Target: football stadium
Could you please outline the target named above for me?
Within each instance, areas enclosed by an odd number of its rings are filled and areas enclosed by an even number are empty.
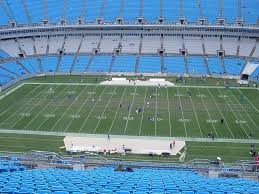
[[[259,194],[259,0],[77,0],[0,0],[0,193],[15,194],[186,194]]]

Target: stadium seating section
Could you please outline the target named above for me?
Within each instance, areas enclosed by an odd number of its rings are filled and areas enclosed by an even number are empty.
[[[164,34],[162,38],[161,34],[151,34],[147,33],[142,36],[138,34],[126,34],[122,36],[118,33],[100,36],[89,33],[83,36],[79,34],[59,35],[42,36],[0,40],[0,86],[11,83],[21,77],[29,75],[54,72],[61,73],[82,73],[86,72],[97,73],[123,72],[134,73],[161,73],[174,74],[209,75],[219,76],[223,75],[239,76],[247,61],[247,57],[259,58],[259,44],[256,39],[245,37],[214,36],[206,35],[202,37],[198,35],[191,35]],[[27,0],[21,1],[8,0],[0,2],[0,28],[13,20],[19,25],[28,24],[39,25],[43,20],[48,20],[50,24],[58,23],[63,19],[69,24],[76,24],[79,18],[88,23],[92,23],[101,18],[106,23],[115,23],[118,17],[123,18],[125,23],[135,23],[138,17],[143,16],[148,23],[157,23],[158,17],[163,16],[166,22],[175,22],[179,19],[180,7],[180,1],[163,0],[161,5],[159,1],[117,1],[111,0],[79,1],[75,0],[65,1],[56,1],[52,0],[38,1]],[[213,3],[209,0],[184,0],[182,4],[182,16],[186,18],[188,22],[196,22],[201,16],[207,19],[209,24],[215,24],[218,16],[218,3]],[[247,24],[256,24],[258,17],[258,1],[241,0],[241,15]],[[229,23],[233,23],[237,17],[238,0],[222,0],[222,16]],[[225,56],[221,58],[217,57],[218,50],[224,50]],[[186,48],[187,56],[183,57],[179,51]],[[258,78],[258,70],[250,76],[254,79]],[[165,53],[163,57],[158,54],[161,48]],[[120,47],[120,54],[113,54]],[[93,54],[97,48],[97,54]]]
[[[4,172],[0,173],[0,192],[3,193],[31,194],[29,193],[46,194],[50,193],[59,194],[76,194],[83,193],[92,194],[96,193],[109,194],[117,193],[115,194],[163,194],[220,194],[256,194],[259,189],[259,183],[243,179],[227,178],[210,178],[202,176],[192,171],[176,170],[167,170],[149,169],[145,168],[139,169],[135,169],[134,172],[115,172],[113,168],[109,167],[99,167],[95,169],[74,171],[76,170],[52,169],[42,169],[28,170],[20,172]]]
[[[36,74],[41,72],[41,67],[43,73],[57,72],[68,73],[84,73],[82,72],[99,73],[108,72],[111,64],[112,64],[111,72],[125,72],[134,73],[137,61],[137,57],[128,55],[115,56],[114,62],[112,63],[112,56],[108,55],[98,55],[92,56],[92,60],[90,60],[91,56],[85,55],[81,55],[77,56],[73,55],[65,55],[61,57],[60,63],[58,62],[60,57],[52,55],[54,56],[43,56],[39,58],[32,57],[16,61],[2,63],[0,66],[0,84],[3,85],[24,75],[31,74]],[[137,68],[137,73],[160,73],[162,72],[175,75],[187,73],[184,57],[180,56],[165,56],[163,62],[162,62],[160,56],[140,56]],[[195,75],[208,75],[206,68],[205,61],[207,61],[209,72],[213,75],[221,75],[222,73],[221,59],[217,57],[208,57],[208,58],[201,56],[189,56],[187,59],[187,66],[190,74]],[[224,61],[226,73],[228,75],[240,75],[241,71],[245,65],[245,61],[241,59],[231,58],[225,58]],[[255,71],[254,75],[257,75]],[[163,63],[163,70],[162,68],[162,64]]]
[[[19,161],[15,160],[10,160],[12,161],[6,160],[2,160],[0,159],[0,178],[2,174],[1,173],[8,173],[18,171],[22,171],[26,170],[26,167],[22,165]]]
[[[11,1],[7,0],[5,1],[1,1],[0,12],[1,12],[0,25],[7,25],[9,20],[15,21],[20,24],[40,23],[44,19],[48,19],[52,23],[57,23],[61,18],[65,19],[67,23],[75,23],[79,17],[83,18],[88,22],[94,22],[97,18],[101,18],[106,22],[114,22],[118,16],[123,17],[128,22],[135,22],[140,13],[140,1],[125,1],[123,5],[121,1],[106,0],[103,4],[103,0],[88,1],[85,4],[84,1],[70,0],[65,5],[65,1],[46,0],[45,14],[44,11],[44,1],[36,1],[31,0],[17,1]],[[214,23],[218,15],[218,3],[213,3],[209,0],[201,0],[199,6],[198,1],[186,0],[183,3],[183,16],[187,18],[187,21],[194,22],[200,17],[200,8],[204,18],[207,18],[208,22]],[[143,0],[142,6],[142,16],[149,22],[156,22],[158,17],[160,16],[160,5],[159,1],[153,1]],[[241,11],[243,17],[247,23],[255,24],[258,18],[257,11],[258,13],[258,9],[257,1],[242,0]],[[162,9],[162,16],[164,16],[167,21],[177,21],[179,14],[179,1],[163,0]],[[238,5],[236,0],[222,0],[222,16],[226,18],[228,22],[234,22],[236,18]]]

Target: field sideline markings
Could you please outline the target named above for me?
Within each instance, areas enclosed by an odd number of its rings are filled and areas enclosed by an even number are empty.
[[[36,130],[39,130],[41,127],[49,118],[45,118],[43,122],[38,126]],[[62,94],[64,90],[65,90],[69,87],[67,86],[63,88],[58,94],[58,96]],[[57,110],[58,106],[56,106],[51,112],[50,114],[52,114]],[[66,99],[65,97],[64,99],[59,102],[58,101],[58,105],[63,103]],[[48,107],[47,105],[46,107]]]
[[[38,117],[41,113],[42,112],[44,111],[47,106],[52,102],[50,101],[44,106],[45,107],[41,109],[36,115],[37,116],[35,116],[28,122],[26,126],[23,127],[23,129],[25,129]],[[54,90],[55,90],[60,86],[58,86],[56,87],[55,88]],[[50,95],[49,93],[47,96]]]
[[[17,90],[18,89],[24,86],[24,83],[22,83],[20,84],[6,92],[2,92],[4,93],[0,96],[0,101],[6,97],[7,96],[11,94]]]
[[[24,84],[29,85],[39,85],[37,84],[46,85],[100,85],[102,84],[98,83],[84,83],[66,82],[68,83],[62,82],[24,82]],[[166,87],[171,88],[185,88],[183,87],[192,88],[212,88],[217,89],[217,88],[221,89],[225,89],[225,86],[207,86],[183,85],[172,85],[174,86],[169,85]],[[103,86],[119,86],[126,87],[124,86],[133,87],[145,87],[144,85],[140,86],[136,85],[130,85],[126,84],[124,85],[118,84],[114,84],[112,85],[102,85]],[[257,88],[249,87],[231,87],[228,89],[241,89],[254,90],[258,90]],[[153,87],[156,85],[147,85],[147,87]]]
[[[144,99],[143,111],[142,112],[140,124],[139,131],[139,137],[141,134],[143,122],[144,112],[146,106],[146,102],[147,88],[149,87],[146,87]]]
[[[235,106],[239,105],[240,106],[239,102],[237,100],[237,104],[233,103],[235,100],[236,102],[236,100],[231,92],[232,91],[228,91],[231,93],[232,97],[233,98],[229,98],[229,99],[231,103],[232,104],[230,104],[232,108],[232,105]],[[238,111],[237,110],[238,113],[236,114],[240,115],[239,119],[240,118],[244,121],[246,121],[242,113]],[[244,123],[244,125],[245,125],[249,128],[250,132],[252,131],[250,125],[248,123],[249,122]],[[238,118],[237,120],[239,120]]]
[[[111,95],[107,103],[106,104],[106,105],[101,115],[101,118],[103,117],[104,113],[105,113],[107,108],[108,108],[110,102],[113,96],[115,91],[116,91],[117,87],[115,87],[112,94]],[[100,119],[99,119],[97,124],[95,128],[93,133],[96,133],[96,131],[101,121],[102,120]]]
[[[83,123],[79,130],[79,132],[80,134],[84,126],[88,120],[92,113],[99,101],[98,100],[101,96],[102,98],[102,96],[104,92],[107,88],[107,86],[104,86],[106,87],[102,90],[101,94],[100,94],[95,102],[95,103],[91,110],[88,114],[87,117]]]
[[[59,118],[55,123],[50,130],[51,132],[59,122],[64,116],[69,109],[75,104],[76,100],[74,100],[66,109]],[[83,90],[79,93],[78,98],[79,100],[79,98],[83,93],[89,86],[85,86]]]
[[[6,119],[5,119],[3,123],[13,123],[13,119],[11,122],[7,122],[8,120],[14,116],[19,115],[17,114],[21,112],[19,111],[25,108],[23,107],[25,107],[32,101],[33,101],[34,98],[39,96],[44,90],[44,89],[39,92],[25,103],[20,107]],[[39,88],[40,88],[40,84],[36,89],[35,87],[35,90]]]
[[[245,112],[256,128],[258,131],[258,127],[253,120],[246,110],[243,106],[236,98],[230,90],[230,92],[231,94],[242,108]],[[250,126],[249,128],[251,129]]]
[[[197,115],[197,113],[195,107],[193,103],[192,96],[188,97],[190,98],[194,112],[198,126],[200,131],[201,137],[203,137],[203,135],[200,125]],[[188,91],[188,88],[185,89]]]
[[[201,98],[204,105],[207,113],[209,117],[210,120],[212,120],[211,116],[207,108],[206,103],[205,103],[203,98]],[[212,121],[211,123],[217,137],[219,137],[216,129]],[[197,88],[199,94],[201,95],[199,88]]]
[[[137,87],[135,87],[135,91],[130,105],[130,110],[128,114],[126,124],[124,130],[124,135],[125,135],[127,128],[129,120],[130,115],[133,107],[132,107],[134,103],[134,101],[136,94]]]
[[[110,134],[114,124],[115,120],[116,116],[117,118],[118,111],[120,107],[120,105],[122,102],[124,96],[127,89],[127,87],[125,87],[122,97],[121,96],[120,102],[117,107],[117,109],[111,124],[108,134]]]
[[[88,100],[93,94],[94,93],[90,93],[86,99],[85,99],[83,103],[80,107],[76,113],[77,114],[79,114],[82,109],[88,101]],[[64,131],[65,132],[66,132],[68,128],[69,128],[71,124],[74,119],[75,118],[72,118]],[[97,84],[91,92],[94,92],[98,86]]]
[[[240,91],[240,89],[237,90],[246,98],[244,99],[248,99],[247,100],[253,107],[256,111],[258,114],[259,112],[259,111],[249,99]]]
[[[224,118],[226,125],[232,137],[235,138],[229,126],[227,121],[222,112],[215,100],[215,99],[208,88],[207,89],[214,102],[217,107],[217,108],[219,111],[222,117],[223,118]]]
[[[180,105],[181,112],[182,114],[182,118],[185,120],[184,114],[182,108],[183,108],[182,105],[180,97],[180,94],[178,89],[177,87],[178,98]],[[187,138],[187,130],[185,122],[183,122],[184,128],[185,130],[185,134]]]
[[[42,85],[40,85],[36,87],[27,94],[23,97],[25,97],[29,96],[29,95],[41,86]],[[8,110],[9,112],[9,108],[10,109],[16,105],[14,104],[9,107],[4,111],[0,114],[0,116],[1,116],[7,112]],[[16,111],[17,111],[17,110],[16,109]],[[14,113],[13,112],[13,114],[14,114]]]
[[[168,112],[169,122],[170,134],[170,138],[172,135],[172,130],[171,119],[170,106],[169,97],[168,92],[168,88],[166,88],[167,94],[167,100]]]
[[[95,134],[77,133],[73,133],[55,132],[41,131],[25,130],[5,129],[0,129],[0,134],[12,134],[29,135],[50,136],[56,136],[63,137],[67,136],[80,137],[104,138],[108,139],[106,134]],[[259,140],[255,139],[247,139],[249,138],[243,139],[235,139],[221,138],[217,138],[213,140],[210,139],[212,138],[205,138],[185,137],[173,137],[174,141],[175,140],[184,141],[200,142],[219,143],[219,142],[224,143],[239,143],[237,144],[244,143],[249,144],[254,143],[258,144]],[[139,136],[119,135],[113,135],[113,138],[120,138],[125,139],[123,138],[132,139],[137,139],[141,140],[146,139],[158,140],[171,141],[172,137],[158,136]]]
[[[224,99],[226,103],[231,110],[236,119],[239,120],[239,119],[235,113],[232,108],[229,104],[227,100]],[[246,130],[245,129],[242,123],[239,123],[243,129],[243,130],[245,133],[247,137],[249,137]],[[219,93],[222,95],[221,91],[218,89]]]

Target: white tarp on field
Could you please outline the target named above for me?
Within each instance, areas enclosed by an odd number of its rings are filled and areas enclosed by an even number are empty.
[[[108,81],[104,81],[99,84],[104,85],[114,85],[131,86],[157,86],[161,87],[168,86],[173,86],[176,85],[171,82],[167,81],[164,79],[159,79],[141,80],[131,80],[121,79],[123,78],[118,79],[112,78],[112,80]]]
[[[112,136],[108,139],[108,137],[80,137],[66,136],[64,139],[64,143],[67,151],[74,152],[79,152],[83,151],[92,152],[110,152],[123,153],[125,149],[130,149],[131,153],[140,154],[147,154],[151,153],[160,155],[163,153],[168,153],[171,155],[176,155],[185,145],[185,141],[175,141],[175,145],[173,145],[173,141],[163,140],[159,140],[150,138],[150,139],[145,138],[141,139],[139,137],[135,139],[133,138],[129,138],[121,136],[116,138]],[[169,147],[172,142],[172,148]]]

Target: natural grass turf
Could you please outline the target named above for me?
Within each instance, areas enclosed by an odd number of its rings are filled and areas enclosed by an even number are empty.
[[[6,134],[0,133],[0,151],[9,152],[28,152],[32,150],[41,151],[56,152],[57,154],[60,150],[60,147],[64,146],[64,145],[63,141],[64,137],[54,136],[47,136],[31,135],[11,134]]]
[[[39,76],[32,78],[30,78],[23,81],[28,82],[47,82],[68,83],[100,83],[100,82],[108,79],[109,77],[108,76],[100,75],[99,76],[93,75],[57,75],[53,76],[50,75],[46,76]],[[232,86],[240,86],[235,79],[226,79],[208,78],[207,77],[205,81],[202,81],[199,77],[185,78],[186,82],[185,83],[180,81],[176,83],[177,77],[170,77],[166,76],[168,77],[156,77],[159,78],[163,78],[176,84],[177,85],[181,85],[202,86],[224,86],[224,85],[226,81]],[[137,78],[140,79],[142,78],[139,76],[135,77],[131,76],[122,76],[124,75],[120,76],[129,79]],[[151,77],[145,76],[144,79],[155,78],[154,76]],[[254,82],[250,82],[249,86],[253,86]],[[242,85],[244,86],[248,86],[248,85]]]
[[[192,142],[186,142],[187,147],[186,162],[195,159],[204,159],[215,160],[216,157],[219,156],[223,159],[223,162],[234,162],[240,160],[247,160],[252,159],[249,155],[249,144],[233,143],[214,143]],[[53,136],[25,135],[15,134],[0,134],[0,151],[9,152],[28,152],[32,150],[54,152],[64,154],[66,153],[60,151],[60,147],[64,146],[63,139],[65,137]],[[128,154],[124,156],[122,155],[108,155],[103,157],[110,159],[123,160],[136,161],[147,161],[170,162],[178,162],[178,156],[167,157],[155,156],[149,157],[151,156],[144,155]],[[258,147],[258,144],[255,145]]]
[[[89,86],[55,85],[26,85],[0,101],[0,128],[9,128],[39,131],[47,131],[70,132],[116,134],[158,136],[206,137],[209,132],[213,132],[216,137],[225,138],[246,138],[251,131],[253,138],[259,139],[258,128],[259,122],[258,118],[259,100],[257,90],[237,89],[230,90],[203,88],[171,88],[141,87]],[[222,157],[224,162],[233,162],[242,159],[251,159],[249,155],[249,145],[237,143],[213,143],[187,142],[187,161],[197,158],[202,159],[214,159],[218,156]],[[23,152],[34,150],[60,152],[59,147],[63,146],[63,137],[30,135],[6,134],[0,134],[0,151]],[[49,82],[98,83],[105,80],[106,76],[98,76],[97,81],[95,76],[48,76],[29,79],[25,82]],[[127,160],[138,160],[169,161],[177,161],[178,157],[162,158],[157,156],[153,157],[132,154],[124,156],[116,156],[112,155],[106,157]],[[195,86],[217,86],[217,79],[207,79],[205,83],[197,78],[187,79],[186,85]],[[78,99],[73,103],[69,102],[67,98],[69,92],[73,91]],[[143,116],[134,112],[137,106],[144,108]],[[47,93],[50,87],[56,90],[54,94]],[[240,97],[240,91],[246,96],[241,103]],[[127,107],[131,103],[132,110],[129,115]],[[179,119],[190,119],[190,122],[180,122]],[[224,118],[224,124],[217,123],[220,118]],[[187,93],[188,89],[192,93],[192,97],[188,97]],[[148,100],[151,104],[150,108],[145,107]],[[218,85],[223,86],[224,80],[220,80]],[[152,89],[154,94],[153,98],[149,99]],[[148,117],[153,118],[157,121],[148,121]],[[158,121],[157,112],[163,120]],[[174,82],[176,78],[166,78]],[[123,108],[119,108],[119,104],[123,104]],[[57,101],[52,98],[58,96]],[[236,84],[232,79],[231,84]],[[102,101],[98,101],[100,95]],[[215,124],[212,120],[218,120]],[[91,102],[94,97],[95,102]]]
[[[258,90],[237,89],[197,88],[178,87],[170,88],[146,87],[101,86],[99,85],[55,85],[47,84],[43,85],[31,84],[27,84],[0,101],[0,128],[7,129],[18,129],[38,131],[108,134],[141,136],[190,137],[206,137],[211,132],[217,138],[248,138],[251,132],[253,138],[259,138],[259,127],[258,113],[259,107],[258,94]],[[142,110],[141,115],[135,112],[139,106]],[[50,88],[54,89],[54,93],[49,92]],[[241,101],[241,92],[245,97]],[[70,94],[74,100],[68,100]],[[187,95],[188,90],[191,94],[191,97]],[[224,123],[219,123],[223,117]],[[149,101],[149,108],[147,104]]]

